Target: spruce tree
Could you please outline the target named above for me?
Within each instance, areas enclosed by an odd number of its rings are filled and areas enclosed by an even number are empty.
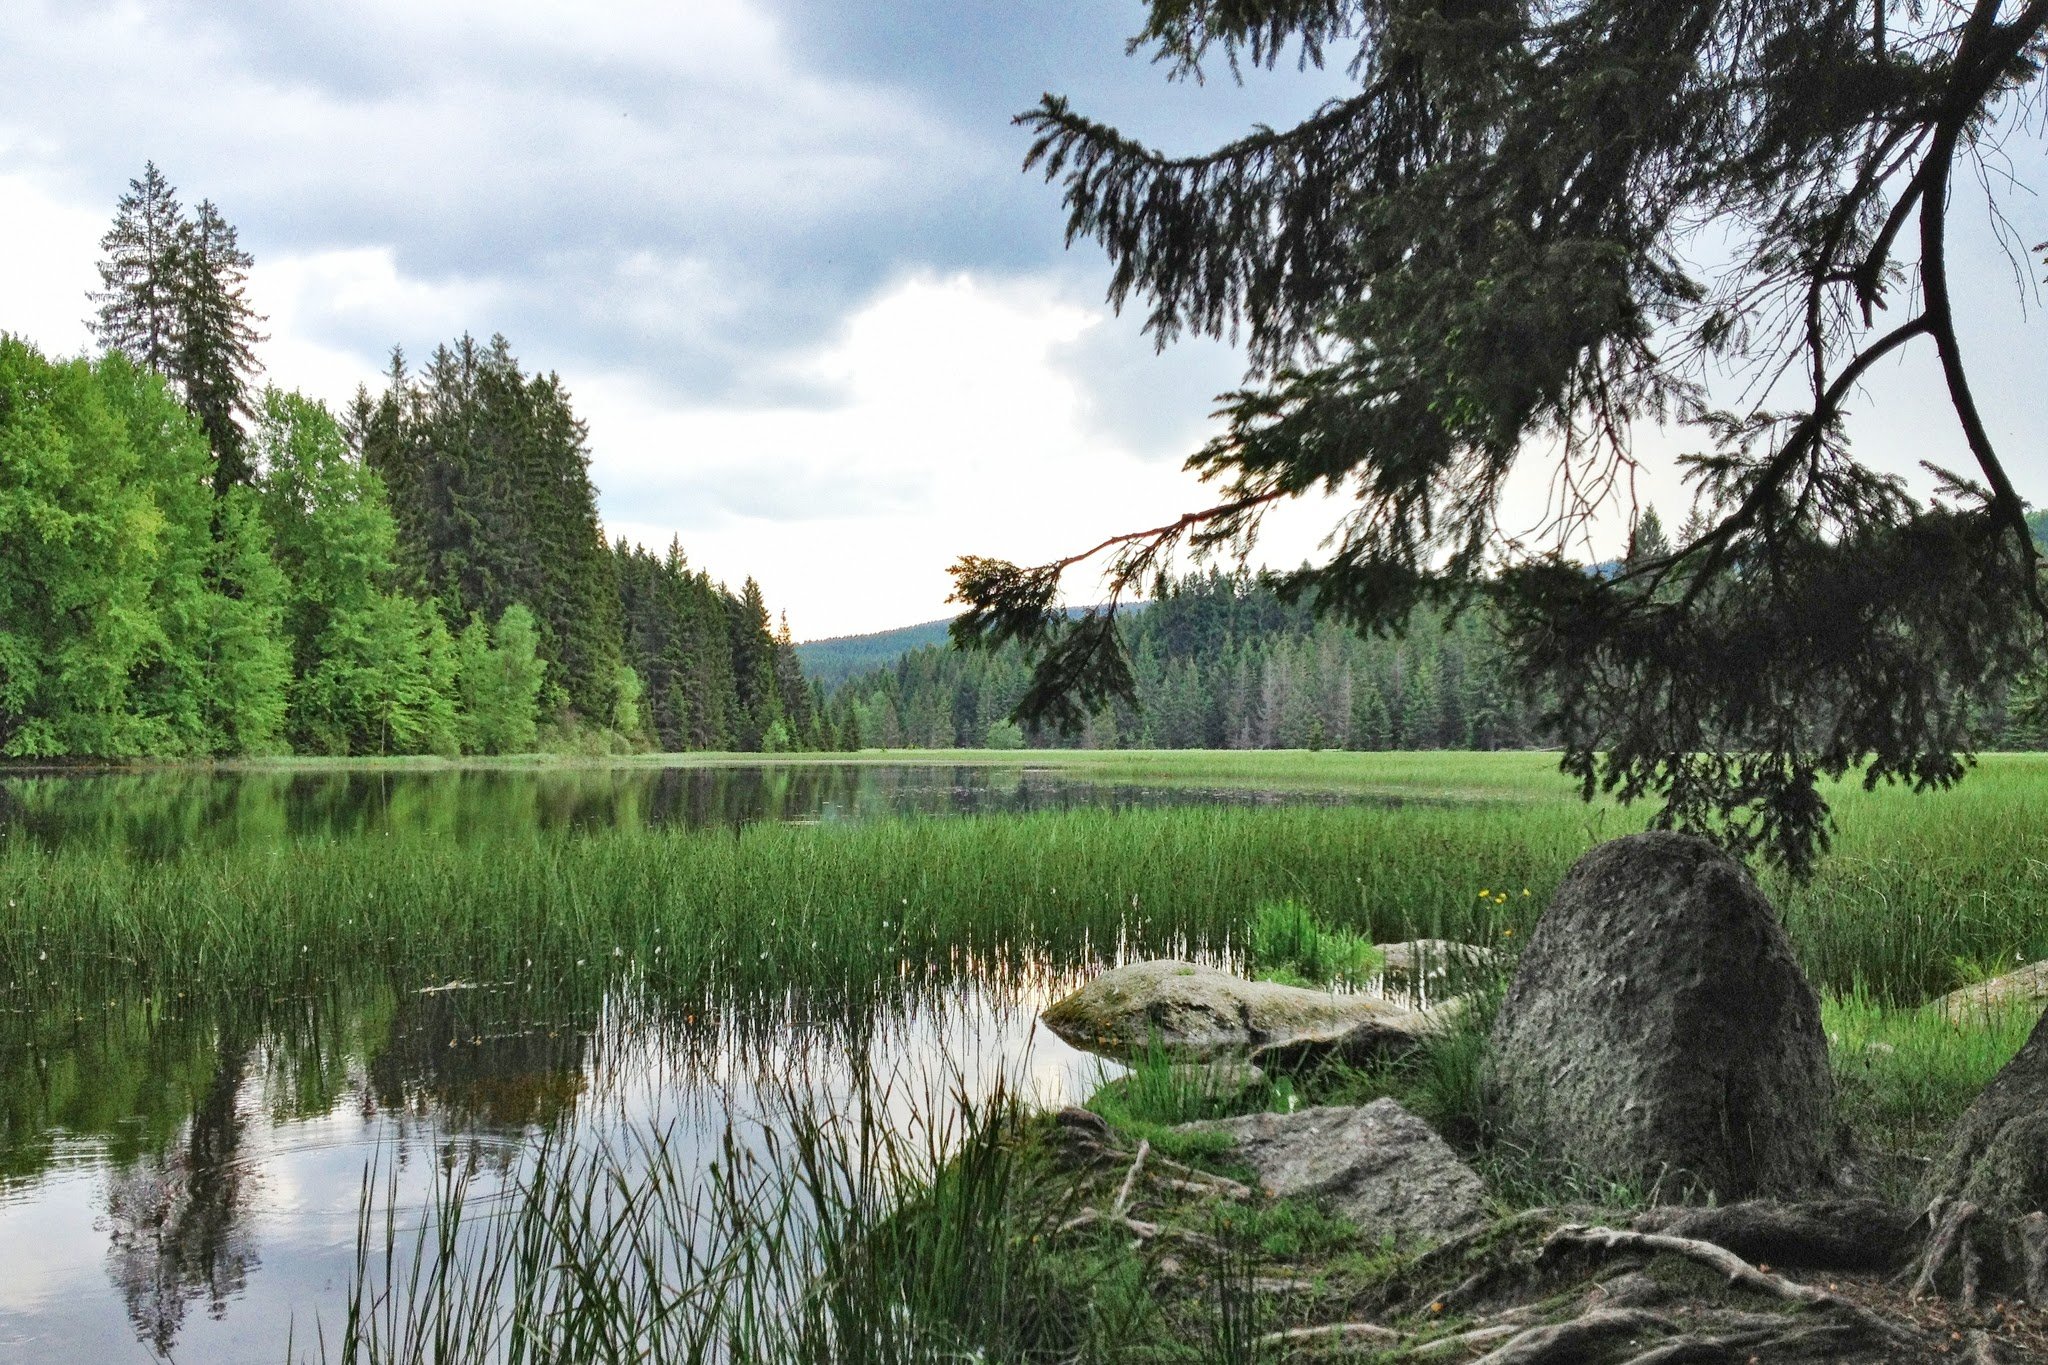
[[[1220,487],[1214,504],[1107,541],[1112,608],[1071,622],[1054,609],[1063,575],[1098,551],[1027,566],[971,555],[955,565],[961,643],[1035,650],[1023,716],[1071,728],[1132,687],[1114,602],[1151,580],[1177,548],[1248,541],[1272,505],[1319,491],[1355,494],[1324,559],[1290,577],[1321,611],[1363,630],[1398,629],[1420,606],[1492,598],[1503,615],[1515,674],[1538,697],[1584,793],[1659,800],[1658,820],[1807,871],[1829,837],[1824,782],[1846,776],[1943,788],[1964,774],[1977,697],[2005,687],[2043,657],[2048,601],[2022,501],[1977,402],[1957,331],[1948,242],[1957,179],[2041,98],[2048,60],[2048,1],[1524,0],[1448,5],[1429,0],[1152,0],[1138,40],[1177,75],[1343,49],[1355,88],[1292,128],[1261,128],[1206,155],[1168,156],[1050,96],[1020,119],[1035,136],[1026,161],[1062,183],[1069,240],[1093,239],[1108,255],[1111,300],[1137,303],[1161,344],[1187,334],[1242,337],[1250,364],[1215,437],[1189,463]],[[1599,500],[1571,494],[1552,545],[1510,544],[1495,533],[1512,473],[1536,460],[1580,493],[1626,470],[1637,423],[1682,422],[1703,451],[1685,464],[1706,523],[1697,536],[1623,574],[1592,574],[1564,552]],[[1938,364],[1955,424],[1934,458],[1971,467],[1926,500],[1852,454],[1844,410],[1876,368],[1912,348]],[[1708,385],[1717,368],[1779,379],[1727,407]]]
[[[175,190],[152,160],[118,200],[115,221],[100,243],[104,257],[98,266],[103,288],[91,296],[99,308],[88,324],[104,348],[121,352],[140,367],[166,375],[174,374],[182,343],[185,218]]]
[[[241,419],[251,413],[252,384],[260,370],[254,347],[266,338],[256,328],[262,320],[247,299],[246,285],[253,258],[239,246],[236,232],[210,200],[201,200],[191,221],[180,225],[175,309],[176,342],[170,373],[183,392],[187,408],[199,419],[215,457],[214,484],[217,493],[254,481]]]

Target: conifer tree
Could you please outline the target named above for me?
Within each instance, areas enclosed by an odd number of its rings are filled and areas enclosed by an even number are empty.
[[[1319,562],[1290,579],[1324,611],[1363,630],[1398,629],[1421,605],[1495,601],[1520,680],[1537,696],[1584,792],[1659,799],[1658,823],[1705,833],[1805,872],[1828,841],[1830,778],[1945,788],[1963,776],[1979,698],[2009,685],[2048,652],[2048,597],[2020,495],[1972,391],[1948,263],[1956,179],[2041,98],[2048,67],[2048,1],[1506,0],[1152,0],[1138,40],[1177,75],[1343,49],[1354,88],[1290,129],[1260,128],[1205,155],[1167,156],[1049,96],[1020,119],[1036,136],[1026,161],[1062,183],[1069,240],[1092,239],[1108,254],[1111,300],[1138,303],[1161,344],[1190,333],[1243,338],[1250,365],[1217,436],[1189,464],[1220,487],[1213,504],[1032,567],[971,555],[955,564],[962,644],[1030,646],[1038,659],[1019,714],[1073,728],[1133,685],[1114,609],[1071,621],[1051,608],[1071,567],[1107,553],[1112,601],[1150,581],[1177,548],[1247,541],[1276,502],[1342,489],[1357,497]],[[1564,551],[1600,505],[1585,490],[1622,479],[1638,422],[1683,422],[1704,451],[1684,464],[1706,521],[1699,535],[1623,574],[1591,574]],[[1955,421],[1935,458],[1971,469],[1924,499],[1850,451],[1844,411],[1876,367],[1912,349],[1937,364]],[[1495,534],[1511,475],[1536,460],[1567,490],[1555,543],[1532,547]],[[1708,384],[1716,368],[1772,377],[1731,409]],[[1731,245],[1701,262],[1702,237]]]
[[[122,352],[139,366],[168,376],[174,372],[182,344],[180,299],[184,276],[185,218],[174,188],[152,160],[118,200],[115,221],[100,243],[104,257],[98,266],[103,289],[91,296],[99,308],[89,325],[104,348]]]
[[[252,412],[252,385],[260,370],[254,348],[266,338],[256,329],[261,320],[247,299],[246,284],[253,259],[239,245],[236,231],[210,200],[201,200],[191,220],[180,225],[176,285],[176,344],[169,372],[183,392],[188,409],[199,419],[215,457],[214,484],[217,493],[254,480],[245,450],[246,438],[241,419]]]

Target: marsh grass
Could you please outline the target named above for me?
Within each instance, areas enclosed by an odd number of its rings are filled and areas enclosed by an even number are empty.
[[[1433,768],[1448,782],[1475,784],[1490,771],[1495,799],[1448,804],[1086,811],[819,827],[754,826],[733,832],[643,831],[462,839],[282,840],[141,859],[81,843],[48,850],[20,840],[0,845],[0,1009],[56,995],[250,998],[366,970],[392,971],[422,984],[455,979],[598,986],[628,971],[678,998],[797,991],[836,1000],[1003,960],[1077,969],[1127,953],[1244,954],[1258,905],[1295,902],[1330,931],[1378,942],[1425,936],[1495,944],[1525,934],[1572,860],[1598,839],[1636,827],[1638,817],[1570,800],[1535,755],[1324,755],[1228,765],[1194,755],[1176,768],[1182,777],[1266,779],[1307,767],[1387,786]],[[1916,1005],[1996,963],[2048,958],[2048,837],[2039,818],[2048,761],[2013,756],[1989,761],[1952,793],[1840,790],[1837,851],[1804,887],[1765,878],[1812,979],[1826,993],[1862,990],[1885,1005]],[[1533,890],[1504,904],[1475,893],[1500,885]],[[1133,756],[1138,771],[1171,766],[1160,756]]]
[[[1289,899],[1260,905],[1253,915],[1248,941],[1250,968],[1261,978],[1295,985],[1359,987],[1381,974],[1386,959],[1369,937],[1349,930],[1326,926],[1301,900]]]

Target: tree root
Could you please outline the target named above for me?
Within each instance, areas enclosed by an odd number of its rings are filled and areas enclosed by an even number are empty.
[[[1400,1342],[1402,1334],[1392,1329],[1368,1322],[1350,1322],[1288,1329],[1265,1334],[1257,1342],[1261,1350],[1307,1347],[1324,1347],[1348,1349],[1385,1347]]]
[[[1875,1200],[1859,1199],[1788,1203],[1756,1200],[1705,1208],[1662,1207],[1645,1213],[1631,1223],[1635,1230],[1692,1238],[1719,1245],[1750,1261],[1770,1264],[1848,1269],[1891,1270],[1904,1261],[1912,1247],[1918,1218],[1909,1210]]]
[[[1761,1270],[1725,1248],[1710,1242],[1664,1234],[1636,1232],[1603,1227],[1566,1225],[1556,1230],[1545,1244],[1543,1254],[1564,1246],[1590,1246],[1600,1249],[1678,1255],[1715,1269],[1734,1284],[1787,1301],[1814,1306],[1844,1317],[1869,1332],[1896,1342],[1920,1344],[1919,1335],[1838,1295]]]
[[[1598,1309],[1566,1322],[1524,1329],[1476,1361],[1474,1365],[1568,1365],[1590,1359],[1594,1349],[1618,1339],[1655,1331],[1669,1331],[1673,1325],[1668,1318],[1640,1309]]]
[[[1974,1299],[1976,1254],[1965,1234],[1981,1210],[1968,1200],[1938,1201],[1927,1210],[1926,1218],[1933,1228],[1917,1266],[1917,1271],[1907,1297],[1915,1300],[1939,1291],[1939,1280],[1952,1260],[1960,1260],[1966,1288],[1966,1300]]]
[[[1225,1247],[1217,1239],[1189,1230],[1136,1219],[1123,1214],[1088,1209],[1061,1224],[1055,1231],[1055,1236],[1063,1236],[1092,1228],[1106,1226],[1120,1229],[1141,1243],[1167,1243],[1179,1245],[1212,1258],[1221,1258],[1225,1253]]]
[[[1110,1212],[1112,1217],[1121,1217],[1128,1206],[1132,1191],[1151,1149],[1149,1140],[1141,1140],[1135,1157],[1112,1204]]]

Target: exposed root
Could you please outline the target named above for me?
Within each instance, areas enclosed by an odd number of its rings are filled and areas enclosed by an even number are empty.
[[[1668,1332],[1674,1324],[1662,1316],[1639,1309],[1599,1309],[1563,1323],[1524,1329],[1477,1361],[1473,1365],[1564,1365],[1590,1359],[1596,1349],[1614,1341],[1651,1332]]]
[[[1384,1347],[1399,1342],[1402,1334],[1386,1327],[1366,1322],[1350,1322],[1288,1329],[1269,1333],[1260,1338],[1258,1344],[1262,1350],[1305,1347],[1354,1348]]]
[[[1120,1213],[1105,1213],[1098,1210],[1088,1209],[1061,1224],[1054,1235],[1062,1236],[1101,1226],[1110,1226],[1121,1230],[1141,1243],[1168,1243],[1180,1245],[1213,1258],[1220,1257],[1226,1252],[1221,1242],[1211,1237],[1185,1229],[1139,1220]]]
[[[2048,1302],[2048,1213],[2037,1211],[2018,1221],[2017,1230],[2022,1256],[2025,1291],[2028,1301],[2038,1304]]]
[[[1457,1352],[1489,1347],[1524,1330],[1523,1323],[1507,1323],[1481,1327],[1426,1343],[1413,1349],[1410,1353],[1411,1359],[1428,1360]]]
[[[1671,1338],[1625,1361],[1621,1365],[1719,1365],[1732,1359],[1771,1359],[1793,1350],[1820,1350],[1842,1345],[1855,1330],[1844,1324],[1819,1324],[1789,1331],[1783,1323],[1723,1333],[1694,1332]],[[1771,1357],[1760,1354],[1767,1346],[1772,1352]]]
[[[1908,1293],[1909,1298],[1918,1299],[1931,1292],[1938,1292],[1938,1280],[1960,1248],[1969,1245],[1964,1234],[1980,1212],[1978,1206],[1966,1200],[1951,1202],[1938,1201],[1928,1209],[1926,1217],[1934,1228],[1918,1264],[1918,1272]]]
[[[1759,1199],[1711,1207],[1663,1207],[1643,1213],[1630,1224],[1636,1230],[1691,1238],[1717,1244],[1752,1262],[1841,1269],[1891,1270],[1904,1261],[1911,1250],[1918,1221],[1912,1211],[1876,1200],[1856,1199],[1783,1203]]]
[[[1676,1236],[1568,1224],[1556,1230],[1545,1244],[1544,1254],[1559,1246],[1590,1246],[1605,1250],[1635,1251],[1650,1254],[1675,1254],[1715,1269],[1737,1285],[1788,1301],[1811,1305],[1841,1315],[1869,1331],[1895,1341],[1919,1343],[1919,1336],[1836,1294],[1764,1271],[1714,1243]]]
[[[1128,1206],[1133,1188],[1141,1172],[1151,1148],[1148,1140],[1141,1140],[1135,1157],[1112,1204],[1110,1212],[1112,1217],[1120,1217]]]

